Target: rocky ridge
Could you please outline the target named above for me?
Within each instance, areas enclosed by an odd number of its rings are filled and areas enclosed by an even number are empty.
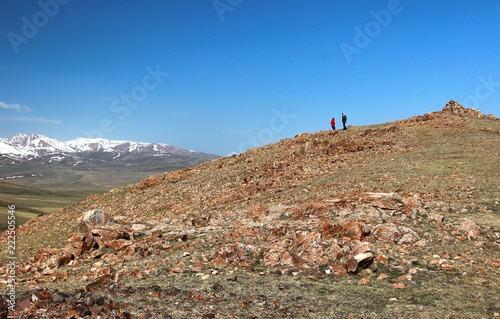
[[[380,266],[397,270],[402,274],[392,285],[402,287],[412,281],[412,276],[426,269],[411,267],[412,259],[400,265],[389,261],[396,257],[409,258],[410,252],[424,252],[431,238],[420,231],[418,225],[424,222],[445,228],[454,240],[461,241],[471,238],[478,239],[482,231],[473,221],[465,220],[459,224],[443,225],[444,217],[430,212],[429,207],[418,198],[401,198],[397,193],[367,193],[357,198],[344,198],[321,203],[292,207],[279,207],[269,210],[260,206],[247,213],[241,213],[231,219],[214,221],[206,220],[167,220],[154,224],[141,224],[138,220],[122,216],[112,217],[100,210],[87,211],[79,220],[80,232],[69,235],[64,247],[57,249],[42,249],[19,268],[25,284],[32,289],[18,304],[18,310],[26,316],[42,313],[54,319],[61,311],[68,314],[65,318],[92,317],[129,318],[130,314],[112,297],[129,289],[124,283],[126,278],[140,278],[171,274],[190,273],[205,281],[212,277],[224,277],[228,280],[237,280],[233,272],[255,272],[258,263],[266,268],[264,275],[268,273],[313,278],[354,274],[366,271],[375,275],[374,280],[387,280]],[[52,290],[36,288],[43,284],[60,281],[87,282],[85,288],[73,294]],[[427,263],[441,268],[446,271],[452,271],[456,261],[429,255]],[[153,262],[144,267],[126,267],[127,261],[148,258]],[[500,267],[500,260],[492,260],[496,267]],[[367,283],[370,279],[363,278],[359,284]]]
[[[52,248],[43,247],[19,266],[19,282],[25,293],[16,310],[26,318],[190,318],[186,308],[195,303],[200,305],[199,318],[232,317],[220,308],[228,298],[242,309],[260,310],[262,316],[309,317],[322,312],[294,294],[289,302],[272,299],[271,295],[247,296],[229,289],[252,276],[318,281],[347,277],[353,278],[356,286],[378,285],[399,291],[421,284],[433,273],[449,273],[455,276],[466,271],[497,272],[500,265],[500,233],[494,224],[477,225],[468,211],[488,212],[485,204],[460,201],[462,193],[478,201],[480,191],[473,185],[454,185],[447,180],[448,186],[438,191],[425,191],[423,184],[443,182],[441,176],[416,176],[404,181],[393,181],[393,172],[367,177],[340,173],[356,174],[357,169],[365,170],[367,158],[397,163],[397,155],[414,152],[419,147],[418,138],[404,131],[423,128],[465,130],[471,129],[464,121],[470,118],[492,119],[449,102],[443,110],[377,127],[355,131],[345,136],[340,131],[306,134],[229,158],[217,160],[192,168],[151,177],[137,184],[88,199],[83,203],[55,214],[59,224],[68,224],[67,228],[60,228],[65,244]],[[173,278],[190,278],[199,284],[211,283],[208,289],[167,284]],[[20,234],[29,231],[29,227],[50,227],[51,216],[43,216],[21,227]],[[278,291],[290,291],[289,284],[278,284]],[[79,282],[76,289],[60,289],[64,285]],[[496,315],[500,305],[493,304],[489,314]],[[462,212],[461,218],[449,218],[452,211]],[[6,283],[7,273],[3,271],[1,281]],[[136,304],[155,304],[139,309]],[[383,193],[390,186],[394,191]],[[457,173],[456,179],[466,178]]]

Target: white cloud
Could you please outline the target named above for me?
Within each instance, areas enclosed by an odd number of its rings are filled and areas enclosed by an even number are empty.
[[[62,123],[62,121],[58,120],[50,119],[43,117],[35,117],[19,116],[17,117],[2,117],[1,116],[0,121],[15,122],[29,123],[40,124],[51,124],[58,125]]]
[[[49,119],[44,117],[26,116],[0,116],[0,121],[7,122],[17,122],[26,123],[41,124],[54,125],[58,125],[62,123],[60,120]],[[11,104],[0,101],[0,109],[14,110],[18,113],[29,113],[33,111],[30,107],[18,104]]]
[[[10,104],[0,101],[0,108],[5,109],[12,109],[18,111],[16,112],[21,112],[26,113],[31,112],[31,108],[28,107],[23,105],[17,104]]]

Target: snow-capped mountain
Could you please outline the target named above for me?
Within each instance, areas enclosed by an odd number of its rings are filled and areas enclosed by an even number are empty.
[[[137,142],[114,140],[110,140],[99,138],[89,139],[91,138],[78,138],[64,143],[66,145],[79,152],[107,152],[130,153],[134,152],[138,153],[147,152],[151,152],[180,155],[189,155],[196,152],[184,149],[165,144]]]
[[[99,139],[79,138],[65,142],[49,137],[37,134],[27,135],[23,133],[10,138],[0,138],[0,186],[11,184],[28,188],[29,192],[44,192],[49,189],[55,193],[70,191],[76,194],[92,194],[137,182],[151,175],[195,166],[218,157],[216,155],[192,151],[165,144]]]
[[[0,154],[24,157],[34,157],[51,152],[75,152],[75,150],[64,143],[58,140],[41,135],[35,134],[29,135],[23,134],[19,134],[11,138],[0,138]]]
[[[0,138],[0,158],[19,161],[41,159],[60,162],[64,159],[72,159],[79,163],[77,159],[87,162],[98,158],[101,161],[119,161],[123,162],[125,159],[134,160],[144,160],[144,158],[177,156],[186,157],[199,157],[214,158],[218,156],[193,151],[164,144],[126,141],[109,140],[101,138],[79,138],[65,142],[49,137],[37,134],[28,135],[24,134],[19,134],[11,138]]]

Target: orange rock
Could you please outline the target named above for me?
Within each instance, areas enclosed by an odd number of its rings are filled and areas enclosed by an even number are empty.
[[[407,275],[403,275],[399,277],[399,279],[407,281],[411,281],[412,279],[412,275],[410,274],[405,274]]]
[[[364,285],[369,283],[370,279],[368,278],[364,278],[360,280],[356,283],[359,285]]]
[[[388,260],[387,256],[379,254],[378,254],[375,259],[376,262],[379,263],[386,265],[388,265]]]
[[[293,266],[293,260],[292,255],[285,250],[283,249],[280,249],[276,250],[271,250],[263,256],[263,264],[270,267],[283,266]]]
[[[451,265],[447,264],[442,264],[441,267],[442,268],[445,270],[450,271],[454,269],[455,268]]]
[[[92,229],[91,233],[94,238],[100,247],[110,247],[110,242],[117,239],[130,238],[130,236],[127,231],[126,231],[116,224],[111,224],[109,225],[103,225],[98,228]]]
[[[245,250],[241,248],[238,244],[233,244],[225,247],[221,247],[217,250],[213,259],[211,263],[215,265],[240,266],[246,259],[246,254]]]
[[[360,222],[350,221],[343,225],[342,228],[341,233],[340,231],[341,236],[356,240],[361,240],[364,234],[363,230],[363,226]]]
[[[68,236],[67,243],[72,243],[79,242],[83,241],[84,238],[84,234],[80,233],[73,233],[69,235]]]
[[[380,274],[377,278],[377,280],[383,280],[388,278],[388,275],[386,274]]]
[[[458,227],[458,230],[463,232],[467,234],[467,236],[477,237],[480,233],[480,229],[479,226],[472,221],[468,219],[463,220]]]
[[[104,289],[109,283],[112,278],[111,275],[104,275],[100,277],[97,280],[86,286],[86,291],[96,291]]]
[[[346,275],[347,273],[346,267],[344,265],[338,264],[333,264],[335,265],[330,265],[331,274],[336,275]]]
[[[127,248],[132,245],[132,242],[125,239],[116,239],[109,242],[109,246],[117,251],[121,251]]]
[[[377,239],[378,240],[384,242],[392,242],[396,243],[400,240],[402,236],[401,232],[395,225],[389,224],[383,224],[378,226],[373,230],[373,234]]]
[[[392,286],[397,289],[404,289],[406,287],[404,283],[393,283]]]
[[[57,262],[57,266],[60,267],[66,265],[73,260],[74,260],[75,256],[74,254],[67,250],[64,250],[64,249],[59,252]]]

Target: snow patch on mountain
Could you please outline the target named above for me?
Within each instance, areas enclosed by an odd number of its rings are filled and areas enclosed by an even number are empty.
[[[132,153],[152,153],[154,157],[159,154],[166,155],[174,154],[175,155],[190,155],[197,152],[176,147],[165,144],[125,141],[123,140],[109,140],[101,138],[78,138],[65,142],[46,136],[37,134],[27,135],[22,133],[10,138],[0,138],[0,155],[22,158],[31,158],[54,154],[70,154],[87,152],[99,152],[123,154]]]

